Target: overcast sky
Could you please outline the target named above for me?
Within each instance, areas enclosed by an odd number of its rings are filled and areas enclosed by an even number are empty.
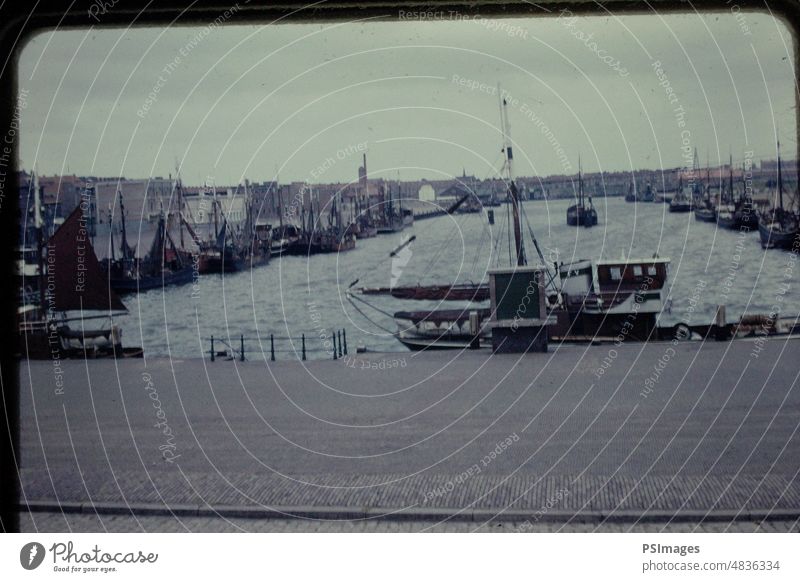
[[[27,92],[22,117],[22,164],[43,173],[138,177],[173,174],[177,159],[185,182],[198,185],[209,175],[219,184],[275,178],[319,182],[355,180],[363,147],[367,147],[370,176],[441,179],[466,171],[481,178],[495,176],[500,165],[499,105],[491,90],[500,84],[512,97],[509,115],[518,175],[548,175],[576,167],[579,153],[585,171],[672,167],[683,164],[681,145],[697,147],[704,166],[707,152],[713,164],[753,149],[756,159],[775,157],[775,136],[779,134],[786,158],[796,156],[792,39],[786,27],[768,15],[706,15],[488,21],[382,22],[200,28],[60,31],[39,35],[28,44],[21,57],[20,88]],[[482,91],[459,84],[460,79],[486,84]],[[685,127],[679,127],[678,106],[683,108]],[[663,64],[660,77],[653,61]]]

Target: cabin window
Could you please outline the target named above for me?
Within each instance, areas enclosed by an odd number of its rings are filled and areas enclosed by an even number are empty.
[[[653,265],[649,266],[648,267],[648,276],[654,276],[657,274],[656,267]]]
[[[610,270],[611,279],[615,281],[617,281],[621,279],[621,269],[618,267],[611,267]]]
[[[638,265],[634,265],[636,266],[633,266],[633,273],[635,277],[640,277],[643,275],[643,271],[642,266]]]

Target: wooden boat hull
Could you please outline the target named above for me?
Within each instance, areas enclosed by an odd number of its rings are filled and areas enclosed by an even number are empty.
[[[670,203],[669,207],[669,211],[673,213],[684,213],[689,212],[693,209],[691,203]]]
[[[361,227],[356,234],[356,238],[359,239],[372,238],[377,236],[378,232],[376,227]]]
[[[245,268],[245,260],[234,254],[227,254],[222,256],[218,255],[201,255],[198,264],[198,269],[200,274],[215,274],[239,272]]]
[[[716,213],[713,209],[705,208],[699,208],[694,210],[694,215],[695,219],[702,222],[716,222],[717,218]]]
[[[192,266],[187,266],[178,270],[166,272],[161,276],[154,276],[142,277],[138,279],[126,278],[110,278],[110,284],[112,289],[119,294],[134,293],[169,286],[183,285],[191,282],[194,277],[194,270]]]
[[[597,225],[598,221],[598,216],[596,210],[593,208],[586,208],[573,205],[568,208],[567,213],[567,225],[572,226],[584,226],[589,227]]]
[[[775,248],[789,250],[796,252],[800,252],[800,232],[797,228],[790,230],[780,230],[769,225],[759,224],[759,231],[762,248],[766,249]]]
[[[398,340],[412,350],[445,349],[462,349],[467,348],[483,341],[488,343],[491,336],[490,327],[481,325],[480,330],[472,330],[470,322],[470,313],[478,313],[481,322],[488,322],[490,315],[490,309],[444,309],[429,311],[406,311],[394,313],[394,318],[399,331],[395,334]]]

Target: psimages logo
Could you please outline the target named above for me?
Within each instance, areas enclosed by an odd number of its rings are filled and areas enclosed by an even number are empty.
[[[22,567],[27,570],[33,570],[41,565],[45,557],[46,552],[44,546],[37,542],[30,542],[23,546],[20,552],[20,562]]]

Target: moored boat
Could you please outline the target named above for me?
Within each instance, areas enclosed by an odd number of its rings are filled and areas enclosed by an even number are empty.
[[[780,151],[780,143],[778,142],[778,155],[777,166],[778,176],[776,194],[776,198],[771,209],[764,212],[759,218],[758,226],[762,248],[766,249],[775,248],[790,250],[800,254],[800,217],[797,212],[784,207],[783,184]]]
[[[584,195],[580,157],[579,158],[578,189],[577,204],[571,205],[567,210],[567,225],[572,226],[578,226],[591,227],[597,225],[598,221],[598,215],[593,205],[591,196],[588,197],[588,204]]]

